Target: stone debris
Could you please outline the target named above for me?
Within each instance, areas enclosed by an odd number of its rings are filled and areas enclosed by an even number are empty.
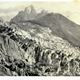
[[[18,32],[16,31],[15,33],[15,30],[8,26],[4,26],[4,24],[0,24],[0,75],[3,76],[80,76],[80,52],[79,48],[75,47],[73,47],[70,43],[65,40],[62,39],[55,36],[52,38],[54,38],[53,41],[45,41],[45,39],[40,38],[42,39],[39,42],[38,38],[34,40],[33,36],[32,39],[26,36],[24,37],[22,37],[24,36],[19,34],[19,30]],[[51,44],[50,45],[47,45],[49,43],[47,42],[51,42]],[[42,41],[43,44],[41,46],[41,41]],[[45,42],[44,44],[44,40]],[[47,46],[46,48],[46,44]],[[49,47],[50,46],[52,47]]]

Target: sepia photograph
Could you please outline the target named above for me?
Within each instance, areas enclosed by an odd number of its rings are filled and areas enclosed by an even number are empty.
[[[23,1],[19,2],[0,2],[0,76],[80,76],[80,2],[77,1],[79,0],[74,0],[74,2],[44,2],[37,2],[39,1],[33,2],[27,2]]]

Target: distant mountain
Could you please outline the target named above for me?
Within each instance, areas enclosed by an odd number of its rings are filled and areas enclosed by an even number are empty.
[[[75,46],[80,46],[80,25],[78,25],[75,23],[71,21],[64,16],[58,13],[51,13],[49,14],[48,14],[36,20],[32,21],[32,23],[37,24],[38,24],[43,27],[49,27],[49,28],[52,32],[52,34],[62,38],[68,41],[74,45]]]
[[[46,15],[47,13],[48,15],[47,10],[46,12],[43,8],[42,11],[39,13],[37,13],[37,12],[31,4],[30,6],[26,7],[24,11],[20,11],[15,17],[10,20],[10,22],[18,22],[28,20],[32,20],[37,19],[41,17]]]
[[[27,7],[26,7],[24,11],[20,11],[14,18],[12,18],[10,22],[18,22],[22,20],[32,20],[36,17],[37,13],[32,5],[31,5]]]
[[[39,18],[37,18],[33,20],[28,21],[27,19],[27,21],[25,20],[20,21],[20,24],[19,22],[20,26],[17,26],[26,31],[27,30],[31,27],[33,27],[34,29],[33,25],[34,27],[35,25],[35,31],[38,27],[36,26],[39,25],[39,27],[42,27],[45,29],[44,27],[46,27],[50,29],[53,36],[54,35],[55,35],[64,39],[70,42],[72,45],[80,47],[80,34],[79,36],[80,32],[80,25],[78,25],[75,23],[71,21],[64,16],[58,13],[48,13],[50,14],[46,14],[46,15]],[[21,24],[22,22],[24,25]],[[40,29],[36,30],[39,31],[39,30]]]
[[[35,29],[39,28],[36,26],[36,24],[40,26],[41,27],[46,27],[50,29],[53,36],[54,35],[55,35],[64,39],[70,42],[72,45],[80,47],[80,34],[79,36],[80,32],[80,25],[78,25],[75,23],[71,21],[61,14],[57,13],[48,13],[44,10],[40,11],[42,12],[37,14],[35,10],[32,5],[28,7],[23,11],[19,12],[19,14],[15,17],[12,19],[11,18],[11,22],[15,22],[15,23],[19,22],[20,26],[17,26],[26,31],[27,30],[32,26],[35,26]],[[38,30],[39,32],[39,29]]]

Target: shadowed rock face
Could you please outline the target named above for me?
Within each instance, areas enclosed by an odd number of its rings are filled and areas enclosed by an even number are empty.
[[[2,76],[6,76],[4,75],[9,76],[72,76],[70,75],[75,76],[79,76],[80,74],[80,53],[79,49],[74,47],[68,43],[68,42],[64,40],[59,38],[60,37],[54,37],[56,38],[52,41],[52,48],[49,48],[50,45],[49,44],[47,49],[46,45],[48,43],[46,40],[46,44],[44,44],[46,46],[41,45],[41,44],[44,40],[40,41],[42,42],[37,43],[37,40],[33,40],[32,36],[31,38],[27,37],[27,34],[26,37],[23,37],[24,35],[19,28],[16,30],[17,29],[10,27],[14,25],[9,26],[8,24],[8,26],[4,26],[4,24],[1,24],[0,27],[0,75]],[[59,47],[60,44],[60,49]]]

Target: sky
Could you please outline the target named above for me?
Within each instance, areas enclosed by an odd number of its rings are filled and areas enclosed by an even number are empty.
[[[10,19],[17,15],[19,11],[22,11],[23,10],[30,5],[33,5],[35,9],[38,13],[43,9],[44,9],[49,12],[60,13],[65,16],[69,19],[78,24],[80,24],[80,2],[40,2],[36,1],[38,2],[0,2],[0,18],[2,18],[7,21],[10,21]]]

